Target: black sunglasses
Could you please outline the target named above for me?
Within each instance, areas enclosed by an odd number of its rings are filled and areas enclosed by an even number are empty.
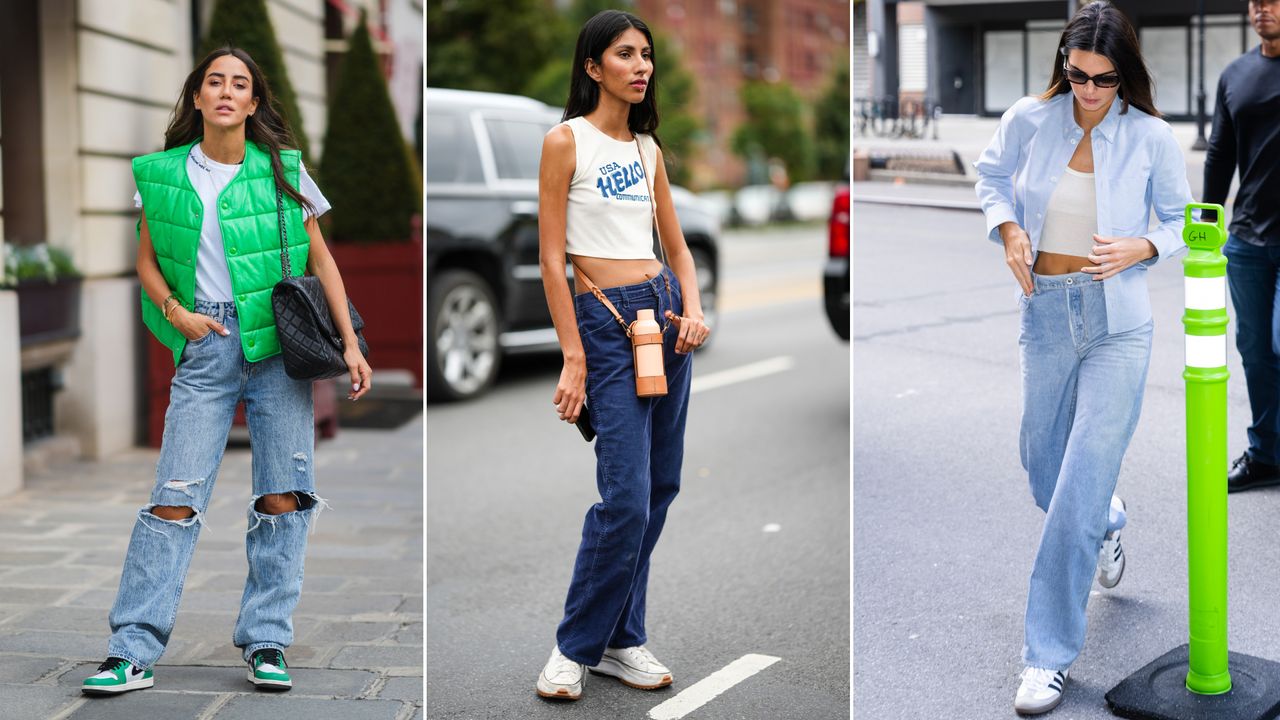
[[[1097,88],[1113,88],[1118,86],[1120,82],[1119,74],[1114,71],[1102,74],[1091,76],[1076,68],[1072,67],[1064,60],[1063,67],[1068,81],[1073,84],[1080,85],[1084,85],[1091,80]]]

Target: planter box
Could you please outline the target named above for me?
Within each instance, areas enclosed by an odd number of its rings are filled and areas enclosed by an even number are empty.
[[[331,242],[329,248],[338,266],[348,296],[358,309],[366,325],[363,332],[370,348],[370,364],[374,371],[374,386],[379,369],[395,368],[411,370],[417,387],[423,388],[423,248],[420,230],[407,242],[358,243],[348,242]],[[415,228],[421,228],[419,216],[415,221]]]
[[[61,278],[53,283],[42,280],[25,280],[18,283],[16,288],[18,299],[20,345],[24,347],[33,345],[77,338],[79,334],[79,311],[81,278]]]

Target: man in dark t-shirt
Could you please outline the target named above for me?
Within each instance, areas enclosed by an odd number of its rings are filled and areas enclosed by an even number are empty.
[[[1240,182],[1233,209],[1227,242],[1223,250],[1228,259],[1228,283],[1237,318],[1237,347],[1242,357],[1252,414],[1248,449],[1233,463],[1228,475],[1228,493],[1280,483],[1280,0],[1249,0],[1248,16],[1262,44],[1231,63],[1220,75],[1211,137],[1205,159],[1204,202],[1222,204],[1227,199],[1234,171],[1239,170]]]

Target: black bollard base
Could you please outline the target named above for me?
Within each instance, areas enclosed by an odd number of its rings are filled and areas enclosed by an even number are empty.
[[[1188,669],[1188,645],[1184,644],[1166,653],[1131,675],[1109,691],[1105,697],[1109,709],[1115,716],[1145,720],[1271,720],[1280,716],[1280,663],[1228,651],[1228,663],[1233,689],[1221,695],[1198,695],[1186,689],[1185,680]]]

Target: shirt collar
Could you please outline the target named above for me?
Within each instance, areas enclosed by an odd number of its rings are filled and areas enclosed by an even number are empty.
[[[1095,128],[1099,137],[1109,142],[1114,140],[1116,131],[1120,122],[1123,101],[1117,94],[1103,120]],[[1063,131],[1064,137],[1069,137],[1080,129],[1074,118],[1074,102],[1072,92],[1059,94],[1057,98],[1062,104],[1064,116]]]

